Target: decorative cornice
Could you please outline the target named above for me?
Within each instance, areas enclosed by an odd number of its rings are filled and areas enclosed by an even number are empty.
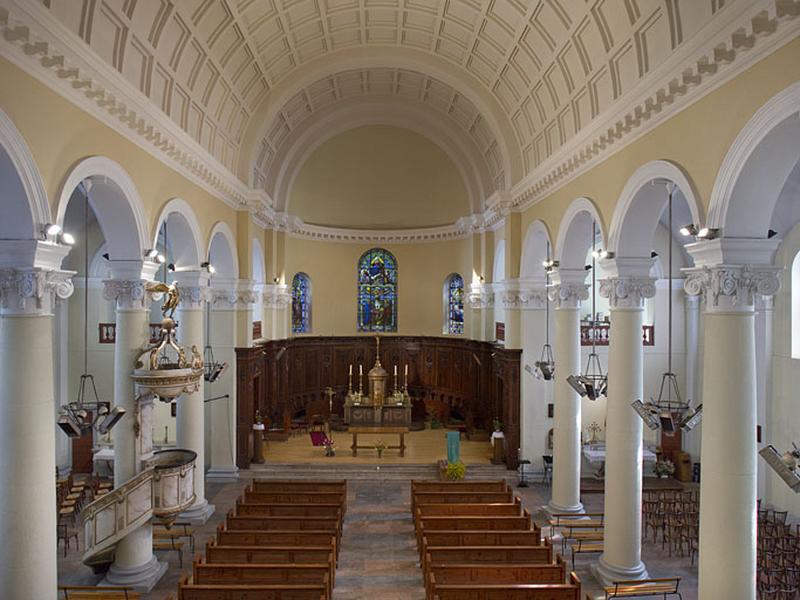
[[[515,185],[511,191],[513,207],[525,210],[651,131],[665,121],[717,89],[796,36],[798,31],[791,22],[799,16],[795,3],[784,4],[779,0],[759,0],[732,6],[723,14],[708,35],[699,35],[660,66],[637,87],[640,91],[623,104],[615,105],[612,113],[596,117],[594,127],[584,129]]]
[[[117,310],[144,310],[149,306],[150,296],[146,289],[147,280],[126,280],[112,279],[104,281],[103,297],[107,300],[115,302]]]
[[[513,310],[531,310],[544,309],[546,305],[546,290],[542,287],[538,287],[532,282],[520,279],[516,279],[493,284],[495,296],[499,295],[503,308]]]
[[[601,297],[608,299],[612,310],[637,309],[643,308],[645,299],[654,297],[656,293],[655,279],[647,277],[617,277],[600,280],[599,293]]]
[[[467,303],[470,308],[475,309],[488,309],[493,307],[495,298],[492,287],[492,284],[478,283],[472,283],[467,294]]]
[[[281,309],[290,305],[292,299],[286,284],[264,284],[262,290],[262,296],[264,307]]]
[[[551,285],[549,289],[549,298],[554,304],[556,309],[576,309],[580,308],[581,302],[587,300],[589,296],[587,284],[578,282],[564,282]]]
[[[5,316],[27,316],[46,315],[51,313],[53,304],[58,299],[66,299],[70,297],[74,290],[72,279],[74,272],[66,271],[47,271],[35,269],[6,269],[0,269],[0,311]]]
[[[706,302],[706,312],[752,312],[756,295],[769,296],[776,294],[780,287],[779,273],[782,269],[773,266],[723,265],[712,267],[706,266],[686,270],[685,290],[690,296],[702,295]]]

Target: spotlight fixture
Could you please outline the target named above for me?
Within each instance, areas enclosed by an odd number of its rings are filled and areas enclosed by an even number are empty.
[[[201,268],[206,269],[210,274],[214,274],[216,271],[215,267],[208,261],[206,261],[200,264]]]
[[[767,463],[784,481],[795,493],[800,493],[800,477],[797,472],[797,462],[800,457],[800,451],[796,444],[792,443],[793,449],[787,451],[781,455],[775,447],[770,444],[759,450],[759,454]]]
[[[592,252],[593,258],[598,259],[612,259],[615,257],[615,253],[603,249],[599,249]]]
[[[689,431],[698,424],[702,416],[702,405],[692,411],[689,403],[682,400],[676,375],[672,372],[672,302],[668,302],[668,362],[667,371],[663,373],[657,401],[651,397],[650,402],[643,402],[639,399],[635,400],[631,405],[647,426],[653,430],[660,429],[666,436],[673,436],[679,427],[685,431]],[[668,186],[668,211],[669,231],[672,231],[673,217],[673,186]],[[673,272],[673,256],[672,245],[670,242],[668,252],[668,289],[672,290]],[[680,229],[689,231],[690,225]]]
[[[151,259],[151,260],[156,258],[157,257],[159,253],[157,249],[153,248],[152,249],[148,249],[144,251],[144,254],[145,258]]]
[[[100,256],[103,256],[101,257],[107,261],[110,261],[110,257],[109,253],[104,253]]]
[[[60,237],[60,240],[63,244],[71,246],[75,244],[75,239],[73,235],[67,232],[63,232]]]
[[[56,236],[61,233],[62,229],[59,225],[50,223],[48,223],[43,226],[42,231],[43,238],[45,239]]]
[[[174,272],[176,271],[176,267],[174,263],[169,263],[167,266],[167,267],[170,272]]]
[[[273,277],[273,282],[274,284],[278,284],[280,280],[279,277]]]
[[[658,252],[654,251],[651,251],[651,255],[650,256],[651,258],[655,258],[659,256]]]
[[[719,235],[720,229],[716,228],[702,227],[697,233],[696,237],[699,239],[711,240],[716,239]]]
[[[776,230],[770,229],[769,228],[767,235],[767,239],[770,239],[778,235],[778,233]]]
[[[67,414],[61,414],[57,420],[57,426],[70,438],[77,438],[82,436],[82,430],[79,424],[72,417]]]
[[[110,431],[125,414],[126,410],[120,406],[114,406],[111,410],[107,410],[102,422],[101,420],[96,427],[98,432],[104,435]]]
[[[698,227],[693,224],[689,224],[681,227],[679,231],[685,237],[697,235],[698,231]]]
[[[591,332],[592,350],[588,357],[586,368],[582,374],[568,376],[566,380],[575,391],[582,397],[586,397],[591,400],[596,400],[603,396],[607,396],[607,376],[603,373],[599,358],[596,352],[597,325],[596,314],[596,274],[595,263],[599,255],[596,245],[597,233],[596,223],[592,221],[592,264],[584,266],[586,271],[592,270],[592,307]]]
[[[534,374],[537,379],[548,381],[552,381],[555,371],[555,366],[552,348],[549,342],[550,323],[549,312],[549,296],[546,291],[550,286],[550,273],[557,261],[552,260],[550,256],[550,244],[548,239],[547,244],[547,258],[543,263],[545,274],[545,290],[546,312],[545,316],[546,326],[546,337],[539,360],[534,362]]]
[[[166,257],[162,254],[158,253],[154,260],[159,264],[163,264],[162,265],[166,263]]]

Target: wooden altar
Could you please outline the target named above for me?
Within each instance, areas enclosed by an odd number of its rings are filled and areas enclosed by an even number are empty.
[[[411,398],[410,412],[415,415],[414,420],[433,414],[444,425],[453,420],[461,421],[468,436],[482,430],[488,437],[494,417],[502,421],[507,446],[506,465],[511,469],[517,469],[517,452],[520,442],[520,350],[509,350],[493,343],[448,337],[406,336],[382,336],[379,353],[382,364],[409,368],[408,391]],[[376,359],[375,339],[371,336],[304,337],[266,341],[254,347],[237,348],[236,391],[236,459],[238,468],[248,468],[251,460],[250,437],[256,409],[269,425],[283,428],[300,414],[309,420],[313,415],[344,420],[349,365],[373,365]],[[381,406],[381,422],[384,408],[391,414],[384,420],[393,421],[395,409],[391,404]],[[331,401],[324,393],[329,385],[334,392]]]

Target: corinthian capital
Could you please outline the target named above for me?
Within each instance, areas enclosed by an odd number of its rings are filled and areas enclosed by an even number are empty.
[[[581,302],[588,299],[588,286],[584,283],[571,281],[567,282],[556,283],[549,288],[549,298],[555,305],[555,309],[576,309],[580,307]]]
[[[287,307],[291,302],[291,295],[286,284],[265,284],[262,291],[263,303],[265,307],[275,309],[281,309]]]
[[[539,283],[531,280],[518,279],[496,284],[496,295],[499,294],[502,304],[505,309],[516,309],[520,310],[541,309],[545,308],[545,293],[544,282]]]
[[[150,300],[146,287],[147,281],[139,279],[133,280],[112,279],[103,281],[104,285],[103,296],[106,300],[115,302],[117,309],[126,310],[143,310],[147,307]]]
[[[654,297],[656,292],[655,279],[647,277],[616,277],[600,280],[599,292],[600,296],[608,299],[611,309],[643,308],[645,299]]]
[[[474,283],[469,285],[470,287],[467,296],[467,304],[473,309],[487,309],[493,307],[494,303],[494,294],[491,288],[490,284]]]
[[[32,269],[8,269],[0,269],[0,306],[4,315],[32,315],[47,314],[51,312],[53,303],[58,299],[65,299],[70,297],[74,290],[72,279],[74,273],[65,271]]]
[[[693,296],[699,295],[706,299],[706,312],[724,312],[737,311],[750,312],[753,308],[756,296],[773,296],[780,289],[779,267],[763,265],[756,266],[746,265],[739,266],[731,265],[707,266],[685,270],[687,274],[684,286],[686,293]]]

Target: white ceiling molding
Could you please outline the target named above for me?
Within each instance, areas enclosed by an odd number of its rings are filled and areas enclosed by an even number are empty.
[[[696,36],[653,71],[651,77],[644,79],[632,90],[628,100],[613,105],[595,118],[591,124],[543,162],[511,189],[513,204],[523,211],[592,168],[732,79],[778,48],[800,35],[800,30],[794,22],[800,14],[800,1],[758,0],[754,2],[738,2],[720,13],[720,17],[703,28],[702,34]]]

